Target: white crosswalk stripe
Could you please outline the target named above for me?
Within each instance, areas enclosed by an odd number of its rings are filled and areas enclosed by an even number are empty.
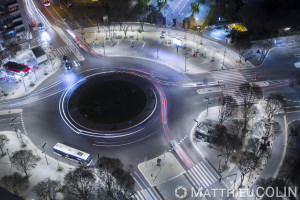
[[[218,181],[218,177],[215,172],[211,171],[214,169],[211,169],[202,162],[200,162],[192,168],[187,171],[187,175],[192,182],[195,187],[199,188],[201,187],[202,189],[207,188],[214,183]]]
[[[141,191],[137,191],[133,196],[134,199],[139,200],[148,200],[149,198],[146,193],[146,191],[142,190]]]
[[[220,81],[224,85],[222,88],[224,94],[226,95],[230,95],[236,99],[238,105],[239,104],[241,103],[241,100],[237,97],[235,95],[235,91],[239,88],[240,84],[242,84],[246,82],[248,82],[245,78],[239,71],[235,69],[230,69],[232,70],[225,70],[212,72],[212,76],[214,77],[216,81]]]
[[[57,48],[53,50],[52,51],[55,57],[56,56],[60,56],[68,53],[74,51],[74,46],[72,45],[68,45],[64,46]]]

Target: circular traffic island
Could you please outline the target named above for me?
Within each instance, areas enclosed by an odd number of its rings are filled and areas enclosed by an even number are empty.
[[[72,123],[75,129],[82,131],[90,131],[94,133],[105,134],[113,134],[122,131],[128,130],[138,126],[147,121],[153,113],[156,107],[157,102],[155,90],[153,89],[153,85],[149,80],[133,74],[124,72],[113,72],[109,73],[100,73],[89,76],[78,82],[71,88],[67,92],[63,101],[63,109],[67,111],[68,121]]]
[[[114,124],[126,122],[129,122],[143,111],[146,105],[147,101],[147,97],[143,90],[134,84],[126,81],[113,80],[109,81],[105,81],[97,83],[92,85],[82,92],[78,99],[77,103],[78,111],[87,119],[91,121],[96,123],[107,124]]]

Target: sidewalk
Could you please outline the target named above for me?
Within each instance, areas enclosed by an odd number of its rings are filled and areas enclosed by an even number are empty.
[[[243,185],[246,188],[252,189],[256,189],[256,181],[262,178],[276,177],[278,173],[282,163],[285,153],[285,148],[287,131],[286,120],[284,122],[280,121],[281,123],[283,133],[279,137],[274,139],[272,143],[272,150],[271,157],[267,161],[265,160],[262,161],[262,166],[249,174],[245,178]],[[192,130],[190,134],[190,138],[194,147],[196,148],[198,152],[202,157],[207,159],[215,169],[217,171],[222,170],[223,183],[225,184],[228,189],[237,189],[240,184],[240,174],[239,170],[235,164],[228,162],[228,168],[224,168],[225,161],[223,157],[218,157],[223,153],[213,148],[212,149],[210,144],[205,142],[199,141],[197,142],[194,138],[194,131],[197,125],[195,125]],[[198,118],[197,121],[201,122],[207,119],[210,119],[214,121],[218,121],[218,107],[212,107],[208,109],[208,115],[206,110],[201,113]],[[257,115],[253,120],[258,120],[261,118]],[[259,136],[253,135],[254,138]]]
[[[29,172],[30,176],[29,181],[30,185],[28,189],[21,194],[28,199],[36,199],[35,193],[31,189],[39,182],[48,177],[53,180],[57,180],[62,183],[64,177],[66,173],[75,167],[62,162],[59,162],[55,159],[47,155],[48,166],[45,159],[45,155],[31,142],[29,138],[21,133],[18,133],[19,139],[15,132],[9,131],[2,131],[0,134],[5,134],[9,138],[9,142],[5,146],[5,148],[9,154],[5,156],[0,159],[0,164],[1,176],[9,175],[15,172],[18,172],[24,175],[24,171],[19,171],[14,167],[10,163],[9,156],[12,156],[13,152],[23,149],[32,150],[33,154],[39,157],[41,159],[36,163],[37,165]],[[63,199],[61,194],[58,193],[57,199]],[[23,140],[25,145],[26,143],[26,147],[22,148],[22,142]],[[57,171],[59,165],[62,169],[62,171]]]
[[[111,40],[105,40],[106,36],[104,31],[97,33],[97,27],[92,27],[84,29],[85,34],[82,36],[85,38],[85,42],[91,46],[95,51],[103,55],[110,56],[128,56],[149,58],[155,61],[160,61],[164,63],[178,71],[185,73],[185,58],[188,57],[186,61],[187,69],[187,73],[205,73],[216,70],[236,68],[244,68],[255,67],[248,63],[237,64],[236,60],[239,60],[239,55],[227,48],[223,67],[222,63],[224,56],[224,45],[213,42],[207,39],[191,33],[177,30],[158,28],[149,24],[145,24],[144,32],[138,33],[135,31],[139,28],[138,24],[133,24],[133,33],[130,29],[127,33],[127,38],[124,40],[124,32],[119,30],[117,26],[114,32],[115,37]],[[181,39],[183,43],[183,47],[177,52],[175,45],[172,42],[173,36]],[[167,33],[167,37],[163,39],[160,38],[160,30],[165,30]],[[81,37],[80,32],[74,30],[78,37]],[[203,45],[198,44],[201,38]],[[212,58],[214,58],[214,62],[212,62]]]
[[[45,62],[39,65],[38,65],[33,57],[32,53],[29,49],[17,55],[12,61],[20,63],[24,63],[31,68],[31,72],[24,77],[15,78],[14,76],[9,75],[2,69],[0,74],[1,78],[0,81],[1,87],[1,91],[0,96],[0,100],[6,100],[20,97],[30,93],[36,89],[39,85],[49,77],[54,74],[58,71],[61,65],[61,60],[57,57],[53,59],[49,59]],[[4,92],[6,95],[5,97]]]
[[[147,181],[152,187],[155,186],[162,184],[171,180],[179,176],[185,172],[185,171],[181,165],[172,153],[168,152],[166,152],[166,153],[162,155],[147,161],[143,162],[138,165],[138,168],[144,177]],[[157,167],[157,161],[158,159],[162,160],[160,161],[161,165]]]
[[[263,40],[262,40],[251,41],[251,46],[243,56],[242,59],[242,65],[244,62],[246,57],[248,62],[257,67],[261,66],[264,62],[269,52],[273,49],[277,48],[294,47],[300,46],[300,37],[297,35],[294,36],[280,37]],[[225,41],[224,40],[220,40],[216,38],[211,37],[203,32],[202,36],[208,39],[225,45]],[[235,48],[233,44],[231,45],[227,45],[231,50],[237,54],[239,54],[239,50]]]

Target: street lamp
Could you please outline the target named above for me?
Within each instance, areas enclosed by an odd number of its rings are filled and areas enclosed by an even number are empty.
[[[223,70],[225,58],[226,53],[227,43],[226,43],[224,51],[223,63],[222,70]]]
[[[23,84],[25,89],[25,91],[27,91],[24,80],[24,76],[23,75],[22,80]]]
[[[11,159],[8,149],[6,149],[10,162],[11,160]]]
[[[43,152],[42,152],[45,156],[45,160],[46,158],[47,165],[49,165],[46,154],[45,153],[44,146],[45,148],[46,143],[42,146]]]
[[[105,54],[105,39],[103,39],[103,44],[104,56]]]
[[[12,126],[14,131],[15,131],[17,138],[19,138],[18,134],[15,127],[14,120],[18,117],[15,117],[11,119],[12,123],[12,125],[10,126]]]
[[[210,104],[209,100],[210,98],[209,97],[205,97],[206,100],[207,98],[207,112],[206,116],[208,116],[208,105]]]
[[[185,72],[187,72],[186,60],[190,57],[185,56]]]
[[[219,25],[221,18],[222,17],[218,17],[218,27]]]
[[[200,31],[201,27],[202,26],[197,26],[198,32],[199,32],[200,40],[200,45],[202,45],[202,36]]]
[[[159,44],[160,43],[156,42],[157,46],[157,60],[158,58],[158,48]]]

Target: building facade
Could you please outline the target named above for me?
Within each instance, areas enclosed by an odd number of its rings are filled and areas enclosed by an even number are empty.
[[[10,43],[21,37],[25,38],[28,37],[29,33],[29,25],[26,14],[24,6],[22,0],[0,0],[0,47],[2,50]]]

